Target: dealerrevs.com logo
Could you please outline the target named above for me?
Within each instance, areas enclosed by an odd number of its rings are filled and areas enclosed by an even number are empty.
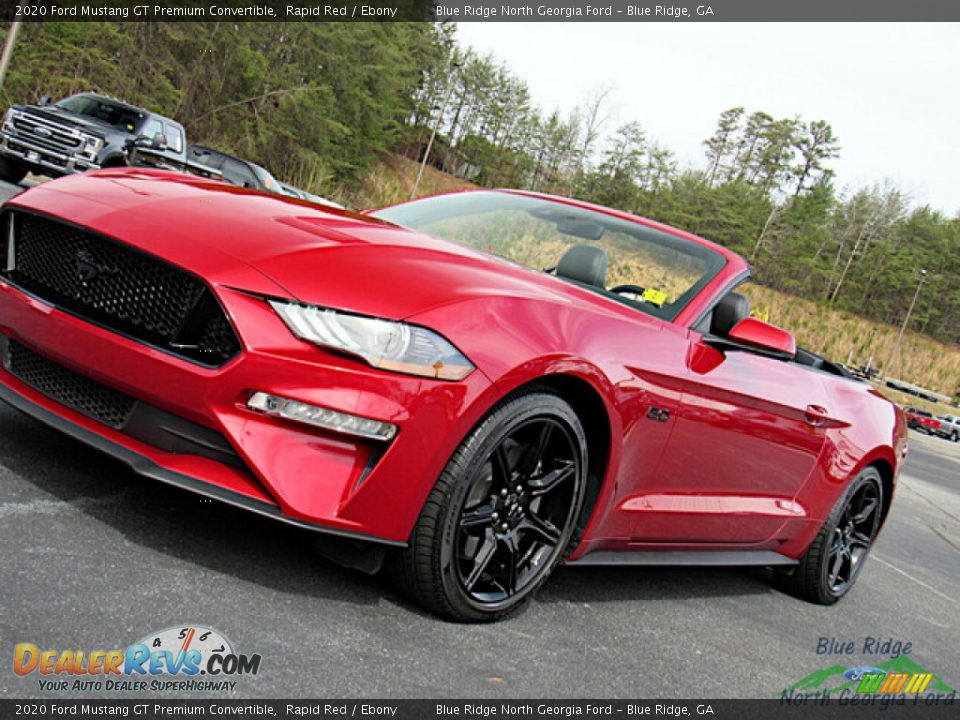
[[[259,672],[261,659],[259,654],[242,654],[235,651],[232,642],[216,629],[197,624],[186,624],[151,633],[122,650],[74,650],[43,649],[35,643],[20,643],[15,646],[13,668],[17,676],[36,676],[39,689],[47,692],[80,691],[139,692],[149,691],[231,691],[237,686],[237,676],[254,676]]]

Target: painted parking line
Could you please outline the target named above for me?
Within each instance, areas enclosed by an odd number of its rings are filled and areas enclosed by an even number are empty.
[[[892,563],[883,559],[874,553],[871,556],[874,560],[884,566],[889,568],[912,581],[926,590],[954,604],[960,604],[958,600],[938,590],[930,585],[901,569]]]

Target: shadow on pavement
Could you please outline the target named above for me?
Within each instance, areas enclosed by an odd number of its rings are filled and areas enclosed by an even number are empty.
[[[0,440],[0,454],[4,465],[22,479],[122,534],[128,541],[163,554],[281,592],[368,605],[387,600],[421,616],[424,612],[399,598],[385,582],[322,560],[313,550],[315,535],[135,474],[124,465],[29,418],[4,408],[1,414],[5,431]],[[761,569],[631,567],[615,568],[559,568],[536,597],[539,603],[584,603],[656,601],[673,598],[740,596],[773,592],[768,581],[769,573]]]

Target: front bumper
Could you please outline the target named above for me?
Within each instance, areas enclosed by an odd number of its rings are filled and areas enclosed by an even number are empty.
[[[48,170],[60,175],[96,169],[100,167],[97,163],[77,156],[59,152],[35,143],[21,136],[4,131],[0,131],[0,153],[28,164]]]
[[[492,385],[478,370],[458,384],[378,371],[350,358],[337,356],[296,339],[263,299],[223,287],[214,288],[241,337],[243,352],[221,368],[211,369],[152,348],[63,312],[0,280],[0,332],[31,351],[78,374],[165,412],[221,434],[242,462],[234,464],[188,452],[170,452],[97,421],[49,397],[4,368],[0,368],[0,398],[28,414],[127,463],[139,473],[293,524],[353,538],[403,546],[437,477],[458,444],[484,411]],[[350,437],[255,413],[246,407],[247,399],[258,390],[398,425],[398,435],[388,443]]]

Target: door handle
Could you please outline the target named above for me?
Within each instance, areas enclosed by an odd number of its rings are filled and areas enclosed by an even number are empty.
[[[805,408],[805,421],[812,426],[817,427],[822,426],[830,420],[828,412],[824,407],[810,404]]]

